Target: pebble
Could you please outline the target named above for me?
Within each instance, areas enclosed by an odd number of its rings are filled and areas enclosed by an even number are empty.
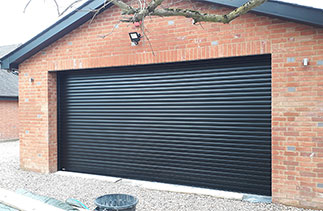
[[[21,188],[37,194],[55,198],[64,201],[69,198],[74,198],[82,202],[92,210],[95,208],[94,201],[97,197],[107,194],[120,193],[129,194],[138,197],[139,201],[136,211],[300,211],[311,210],[285,206],[280,204],[268,203],[253,203],[236,200],[218,198],[211,196],[192,194],[187,194],[165,191],[151,190],[138,187],[120,182],[114,183],[100,180],[53,174],[42,174],[21,170],[19,167],[19,141],[14,142],[0,142],[0,187],[8,190],[15,191]]]

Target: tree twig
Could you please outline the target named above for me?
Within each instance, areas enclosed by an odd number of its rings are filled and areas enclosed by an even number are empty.
[[[90,25],[98,14],[99,14],[102,9],[103,9],[113,1],[114,0],[109,0],[111,1],[105,1],[103,5],[99,8],[95,10],[92,11],[95,12],[90,21],[89,24]]]
[[[24,9],[23,12],[24,13],[25,13],[27,8],[31,2],[33,0],[29,0],[27,4],[26,4]]]
[[[99,35],[97,36],[103,39],[105,38],[114,32],[115,29],[118,28],[120,21],[119,22],[119,23],[114,25],[113,29],[108,33],[103,35]]]
[[[53,0],[54,4],[55,3],[58,15],[59,17],[61,15],[60,11],[59,6],[56,0]]]
[[[83,0],[77,0],[73,2],[60,13],[60,15],[62,15],[76,4],[82,1]]]
[[[151,51],[154,57],[155,56],[156,56],[153,49],[152,45],[148,36],[146,35],[145,31],[145,27],[146,26],[142,25],[141,29],[143,33],[143,35],[147,40],[149,44]]]

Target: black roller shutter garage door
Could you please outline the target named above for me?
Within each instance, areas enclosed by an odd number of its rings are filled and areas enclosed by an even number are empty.
[[[90,70],[86,71],[67,71],[59,74],[59,170],[99,174],[119,177],[153,181],[264,195],[271,195],[271,55],[262,55],[164,64],[121,67]]]

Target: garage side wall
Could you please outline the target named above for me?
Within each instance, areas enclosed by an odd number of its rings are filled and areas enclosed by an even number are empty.
[[[130,24],[120,22],[120,12],[118,8],[112,7],[97,17],[92,24],[85,24],[41,51],[20,65],[20,110],[21,168],[45,173],[57,171],[57,118],[56,75],[47,71],[118,66],[181,61],[249,55],[264,54],[272,54],[272,191],[273,201],[303,207],[323,208],[323,96],[323,29],[269,17],[248,13],[229,24],[207,23],[201,25],[193,25],[191,20],[184,18],[147,18],[145,24],[152,48],[146,40],[135,46],[130,45],[128,33],[132,31],[141,31]],[[194,3],[185,2],[172,5],[184,8],[198,8],[206,12],[214,11],[218,13],[228,12],[228,9],[214,4]],[[304,66],[302,62],[306,57],[309,61],[309,66]],[[34,78],[34,82],[30,82],[30,77]],[[106,34],[110,35],[102,38]]]
[[[0,140],[18,139],[19,133],[18,109],[18,100],[0,100]]]

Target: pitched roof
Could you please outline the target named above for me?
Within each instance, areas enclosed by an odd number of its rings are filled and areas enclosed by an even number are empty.
[[[20,45],[14,44],[12,45],[0,46],[0,58],[3,57],[18,47]]]
[[[7,70],[0,69],[0,99],[3,98],[17,98],[18,96],[18,76],[10,72],[5,71]]]
[[[2,69],[17,69],[19,64],[28,58],[32,56],[42,49],[46,47],[92,18],[93,14],[92,11],[102,7],[104,1],[100,0],[89,0],[74,11],[67,15],[51,26],[9,54],[0,59]],[[252,11],[267,15],[286,19],[307,24],[323,27],[323,10],[299,5],[270,0],[259,6],[253,9]],[[227,0],[199,0],[231,7],[236,7],[240,6],[248,0],[237,0],[233,1]],[[113,5],[111,2],[102,12]]]
[[[17,99],[18,95],[18,76],[6,70],[0,69],[0,100],[3,99]],[[4,56],[12,51],[18,47],[20,45],[8,45],[6,46],[0,46],[0,57]]]

